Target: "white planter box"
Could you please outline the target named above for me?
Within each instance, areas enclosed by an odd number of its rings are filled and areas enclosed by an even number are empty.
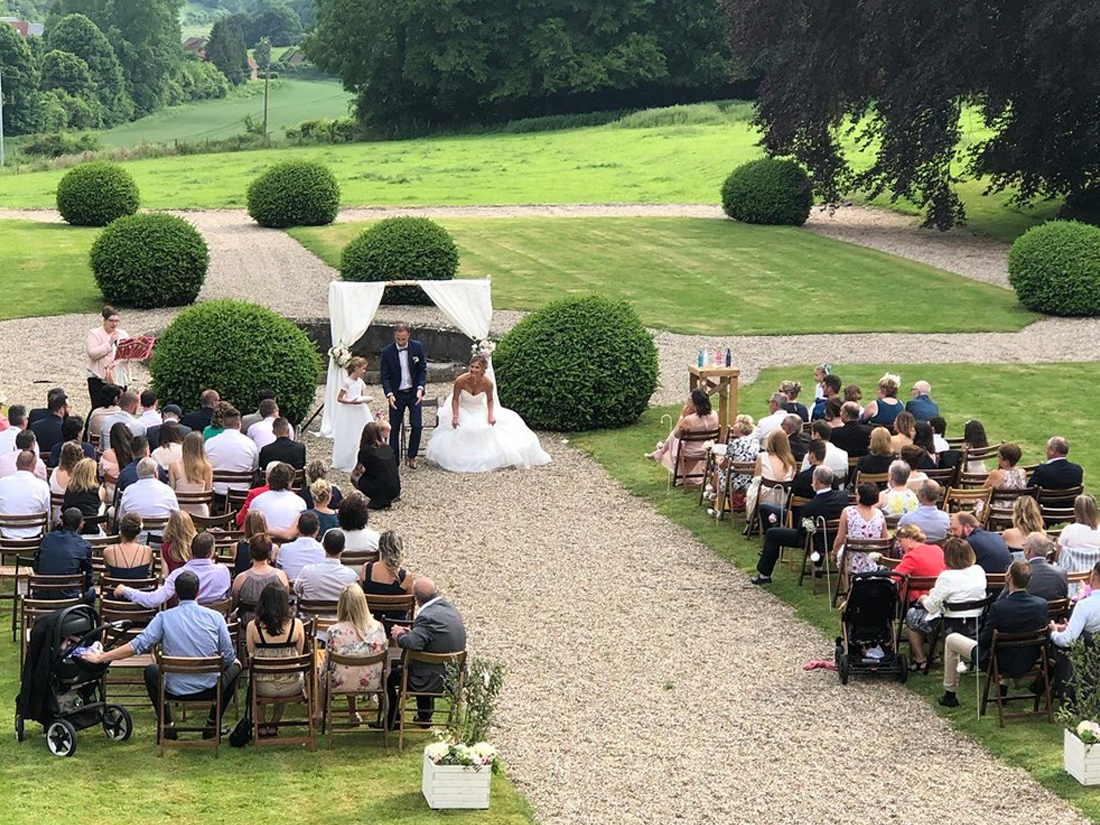
[[[484,766],[479,769],[465,766],[445,765],[437,765],[425,754],[423,760],[422,791],[430,809],[487,809],[489,806],[492,766]]]
[[[1084,785],[1100,785],[1100,744],[1086,745],[1071,731],[1067,729],[1064,732],[1064,766],[1066,771]]]

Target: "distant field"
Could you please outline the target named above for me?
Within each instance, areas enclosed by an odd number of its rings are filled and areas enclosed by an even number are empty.
[[[242,121],[247,114],[262,119],[263,107],[262,82],[249,84],[248,94],[234,93],[225,99],[205,101],[164,109],[146,117],[99,133],[107,146],[130,146],[142,143],[170,142],[174,140],[189,142],[230,137],[243,132]],[[271,85],[269,100],[269,129],[274,138],[283,137],[282,128],[296,125],[303,120],[346,116],[351,96],[343,90],[338,81],[285,79]]]

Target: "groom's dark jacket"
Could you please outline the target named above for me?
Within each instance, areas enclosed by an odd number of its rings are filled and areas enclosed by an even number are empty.
[[[396,343],[392,343],[381,350],[380,365],[380,378],[385,396],[396,395],[401,384],[401,367]],[[418,341],[410,339],[408,343],[409,368],[413,384],[412,389],[425,388],[427,377],[427,368],[425,352],[422,344]]]

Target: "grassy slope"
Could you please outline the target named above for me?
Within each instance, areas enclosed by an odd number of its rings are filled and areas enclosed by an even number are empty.
[[[896,257],[822,238],[799,229],[749,226],[729,221],[676,218],[633,219],[623,218],[565,219],[458,219],[441,221],[453,232],[461,251],[461,274],[494,277],[494,303],[503,309],[532,310],[561,295],[593,291],[630,300],[648,326],[701,334],[762,334],[855,331],[945,331],[1018,329],[1036,317],[1022,308],[1012,293]],[[342,247],[368,224],[354,223],[291,230],[292,235],[330,264],[338,267]],[[851,295],[883,294],[888,289],[894,301],[913,310],[884,320],[875,302],[852,302]]]
[[[46,314],[51,315],[95,310],[103,302],[88,265],[88,252],[99,230],[56,224],[9,220],[0,222],[0,283],[4,288],[4,299],[0,304],[0,320]]]
[[[1100,474],[1100,444],[1073,436],[1087,431],[1092,421],[1086,412],[1100,403],[1094,381],[1100,382],[1100,363],[1054,365],[888,365],[908,382],[921,377],[932,382],[935,396],[949,422],[949,436],[961,433],[963,421],[972,416],[984,422],[991,439],[1014,439],[1023,446],[1025,461],[1039,461],[1043,442],[1052,433],[1063,433],[1071,438],[1071,458],[1085,466],[1086,483],[1092,485]],[[747,572],[755,566],[760,542],[744,540],[726,521],[716,523],[696,503],[698,497],[675,492],[668,495],[665,471],[641,459],[641,452],[665,434],[659,416],[670,409],[650,409],[633,428],[573,436],[572,443],[592,453],[629,492],[647,499],[661,513],[687,529],[719,555]],[[1060,725],[1010,720],[1002,731],[994,716],[977,719],[973,677],[965,677],[957,711],[933,707],[998,757],[1025,768],[1043,785],[1077,805],[1092,821],[1100,823],[1100,790],[1081,787],[1062,770],[1062,735]],[[820,628],[828,641],[836,635],[840,621],[824,595],[811,596],[808,586],[802,590],[786,567],[780,566],[770,592],[794,605],[799,617]],[[742,389],[740,410],[758,414],[779,380],[790,377],[812,384],[812,366],[764,370],[756,382]],[[887,368],[882,365],[835,366],[846,384],[853,381],[868,389]],[[908,684],[931,702],[942,690],[939,674],[912,678]],[[831,642],[822,640],[821,655],[832,658]],[[1077,400],[1072,405],[1064,402],[1070,396]]]
[[[144,118],[99,133],[106,146],[130,146],[142,143],[171,142],[175,140],[189,142],[230,137],[243,131],[242,120],[248,114],[262,121],[263,107],[262,82],[251,83],[247,94],[236,92],[224,99],[198,102],[165,109]],[[272,84],[269,97],[269,132],[279,138],[284,127],[294,126],[306,119],[339,117],[347,114],[350,97],[337,81],[286,79]]]

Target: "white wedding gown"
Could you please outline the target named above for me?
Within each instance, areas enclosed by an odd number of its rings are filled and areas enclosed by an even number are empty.
[[[525,469],[550,463],[551,458],[541,447],[537,435],[529,429],[518,413],[494,404],[495,426],[487,422],[487,402],[485,392],[474,396],[462,388],[459,398],[459,428],[452,428],[451,396],[440,406],[439,424],[430,437],[426,452],[427,459],[452,472],[477,473],[509,467]]]

